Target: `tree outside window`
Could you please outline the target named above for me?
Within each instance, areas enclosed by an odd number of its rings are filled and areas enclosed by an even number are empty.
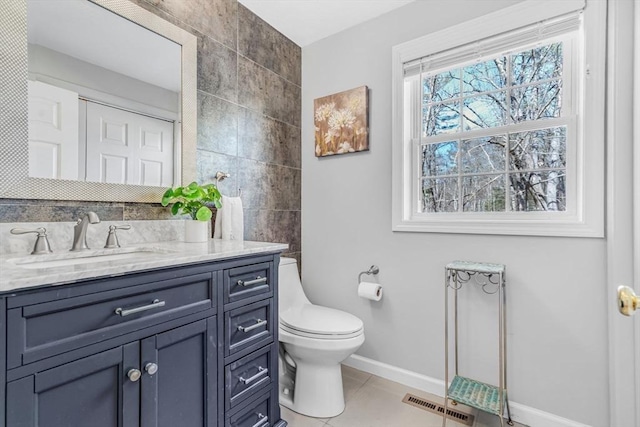
[[[566,211],[566,181],[567,125],[552,121],[563,116],[563,42],[557,42],[527,49],[449,70],[423,75],[420,88],[422,93],[421,161],[421,211],[429,213],[444,212],[495,212]]]

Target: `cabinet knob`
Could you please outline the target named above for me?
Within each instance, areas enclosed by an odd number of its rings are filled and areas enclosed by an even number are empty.
[[[130,369],[127,373],[127,376],[131,382],[136,382],[140,379],[141,375],[141,371],[137,369],[133,368],[134,369]]]
[[[147,363],[144,368],[146,372],[150,375],[154,375],[158,370],[158,368],[157,364],[153,363]]]

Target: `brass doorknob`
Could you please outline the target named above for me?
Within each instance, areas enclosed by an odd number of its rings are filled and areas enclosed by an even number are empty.
[[[618,289],[618,307],[620,312],[624,315],[629,316],[633,315],[636,310],[640,307],[640,297],[637,296],[632,288],[625,286],[619,286]]]

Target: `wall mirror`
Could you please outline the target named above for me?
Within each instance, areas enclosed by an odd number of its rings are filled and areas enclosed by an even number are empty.
[[[0,36],[10,44],[2,43],[1,67],[0,82],[17,90],[0,95],[0,107],[13,111],[12,121],[4,121],[0,126],[0,197],[78,200],[158,202],[165,188],[195,180],[197,37],[127,0],[20,0],[0,7],[0,22],[2,28]]]

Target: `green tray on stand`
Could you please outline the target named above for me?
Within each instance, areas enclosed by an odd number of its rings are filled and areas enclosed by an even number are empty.
[[[500,395],[499,388],[482,382],[460,376],[455,376],[448,390],[448,398],[449,398],[459,403],[464,404],[489,413],[501,416],[500,399]],[[505,390],[503,399],[506,399],[506,392]]]

